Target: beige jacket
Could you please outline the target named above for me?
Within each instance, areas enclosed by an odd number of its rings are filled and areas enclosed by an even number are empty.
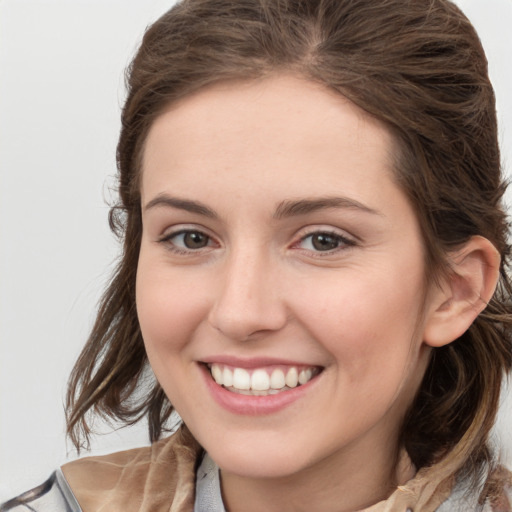
[[[150,446],[98,457],[89,457],[66,464],[62,469],[65,477],[84,512],[192,512],[194,507],[196,462],[202,450],[187,429],[182,428],[175,434]],[[404,486],[400,487],[386,500],[368,508],[363,512],[432,512],[436,511],[459,512],[487,511],[506,512],[512,510],[506,502],[479,506],[474,499],[471,503],[465,498],[458,498],[453,494],[454,480],[448,469],[434,468],[422,470]]]

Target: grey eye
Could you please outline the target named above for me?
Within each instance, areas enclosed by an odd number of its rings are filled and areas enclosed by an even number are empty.
[[[181,245],[188,249],[199,249],[208,246],[210,239],[208,236],[203,233],[196,231],[189,231],[178,234],[174,237],[173,241],[175,245]]]
[[[339,247],[341,243],[340,237],[332,234],[326,233],[319,233],[311,235],[311,244],[314,249],[318,251],[327,251],[335,249]]]
[[[355,245],[355,242],[339,233],[319,230],[311,233],[303,237],[298,243],[296,247],[315,253],[323,253],[336,252],[339,250],[345,249]]]

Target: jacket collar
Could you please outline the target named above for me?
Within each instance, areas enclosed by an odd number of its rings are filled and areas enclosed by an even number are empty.
[[[109,510],[138,510],[142,512],[192,512],[194,507],[196,470],[203,450],[184,425],[175,434],[148,447],[121,452],[105,456],[84,458],[67,464],[61,469],[84,512],[97,512]],[[455,472],[451,464],[439,464],[429,468],[422,469],[404,485],[397,488],[388,499],[365,509],[360,512],[434,512],[451,494],[455,481],[454,476]]]

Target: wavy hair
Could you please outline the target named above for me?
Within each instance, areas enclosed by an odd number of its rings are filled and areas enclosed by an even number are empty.
[[[283,72],[292,73],[321,84],[347,98],[389,127],[397,143],[395,177],[416,211],[423,232],[428,276],[433,279],[446,269],[447,254],[477,234],[490,240],[502,256],[498,288],[484,311],[458,340],[434,351],[423,381],[402,428],[402,440],[414,464],[420,469],[457,454],[455,468],[473,476],[490,457],[488,439],[498,408],[502,378],[512,367],[510,281],[507,273],[509,262],[508,225],[501,201],[505,188],[501,175],[494,93],[488,77],[487,61],[476,31],[459,9],[447,0],[183,0],[150,26],[127,72],[127,97],[122,114],[122,128],[117,151],[119,202],[110,212],[110,226],[124,243],[120,262],[103,297],[92,333],[70,376],[67,398],[68,432],[77,449],[90,435],[89,414],[96,414],[128,425],[147,417],[150,441],[156,441],[166,429],[173,408],[149,369],[135,308],[135,280],[142,228],[139,183],[144,142],[154,120],[173,102],[219,80],[255,79]]]

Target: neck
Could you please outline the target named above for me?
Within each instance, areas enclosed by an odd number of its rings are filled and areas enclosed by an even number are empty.
[[[404,450],[400,456],[395,443],[390,443],[383,449],[367,452],[368,456],[362,458],[360,449],[347,449],[340,453],[335,453],[320,462],[297,473],[277,478],[252,478],[221,471],[222,494],[226,508],[229,512],[254,512],[264,510],[271,512],[297,512],[314,510],[320,512],[351,512],[364,509],[387,498],[395,489],[397,485],[402,485],[414,476],[414,469]]]

